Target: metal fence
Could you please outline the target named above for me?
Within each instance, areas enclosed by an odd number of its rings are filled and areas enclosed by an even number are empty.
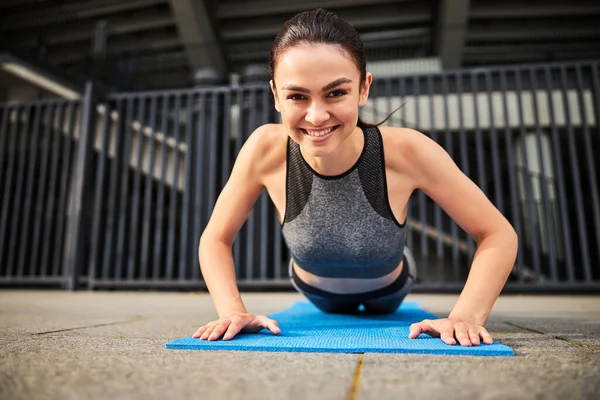
[[[33,281],[40,284],[59,284],[64,280],[65,270],[64,245],[71,176],[73,169],[73,155],[76,147],[75,126],[80,115],[81,103],[77,101],[52,100],[24,104],[6,105],[0,109],[1,120],[0,125],[0,275],[3,282],[24,283]]]
[[[197,243],[241,146],[254,128],[277,119],[268,85],[125,93],[100,96],[90,83],[81,102],[60,100],[0,105],[0,284],[51,284],[71,288],[204,288],[197,258]],[[600,291],[600,201],[598,195],[599,160],[594,156],[600,149],[600,63],[596,62],[477,69],[376,79],[361,118],[378,123],[400,104],[406,104],[386,123],[416,128],[443,146],[461,168],[479,186],[514,226],[520,238],[519,254],[505,291]],[[458,291],[463,287],[475,249],[475,242],[422,192],[416,192],[410,202],[408,245],[418,258],[420,279],[415,290]],[[233,252],[240,288],[290,288],[286,270],[288,254],[281,236],[278,218],[267,193],[263,192],[234,244]]]

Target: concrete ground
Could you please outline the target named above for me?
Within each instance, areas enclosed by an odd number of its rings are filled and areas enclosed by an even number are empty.
[[[433,355],[297,353],[165,350],[167,341],[190,335],[200,326],[217,316],[207,293],[108,292],[22,291],[0,290],[0,399],[193,399],[400,399],[600,399],[600,297],[532,296],[501,296],[486,326],[497,341],[514,349],[516,357],[437,356]],[[304,298],[295,293],[243,293],[243,299],[250,312],[265,314],[281,310]],[[454,295],[415,295],[408,296],[407,301],[418,301],[423,308],[439,315],[447,315],[456,300]]]

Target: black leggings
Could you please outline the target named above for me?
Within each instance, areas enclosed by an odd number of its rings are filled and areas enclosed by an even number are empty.
[[[403,269],[399,277],[391,284],[383,288],[373,291],[355,294],[340,294],[328,292],[309,285],[299,279],[293,268],[293,260],[290,260],[289,269],[289,276],[292,283],[296,290],[302,294],[312,303],[321,310],[327,313],[344,314],[354,314],[359,312],[358,308],[362,303],[367,313],[378,314],[387,314],[395,312],[402,302],[408,293],[410,293],[414,285],[414,281],[412,277],[409,273],[409,261],[404,257]]]

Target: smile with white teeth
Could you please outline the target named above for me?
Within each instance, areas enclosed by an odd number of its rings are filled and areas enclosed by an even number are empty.
[[[319,131],[311,131],[304,129],[304,130],[309,136],[316,137],[320,137],[326,135],[332,131],[335,127],[332,127],[327,129]]]

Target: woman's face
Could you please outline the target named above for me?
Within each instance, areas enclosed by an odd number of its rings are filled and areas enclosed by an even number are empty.
[[[290,48],[280,55],[274,73],[274,81],[272,85],[276,108],[281,114],[283,123],[290,137],[302,147],[303,152],[316,157],[325,156],[335,150],[356,128],[358,117],[358,107],[365,104],[372,79],[371,74],[367,74],[365,83],[360,87],[360,72],[348,54],[339,47],[326,44],[301,44]]]

